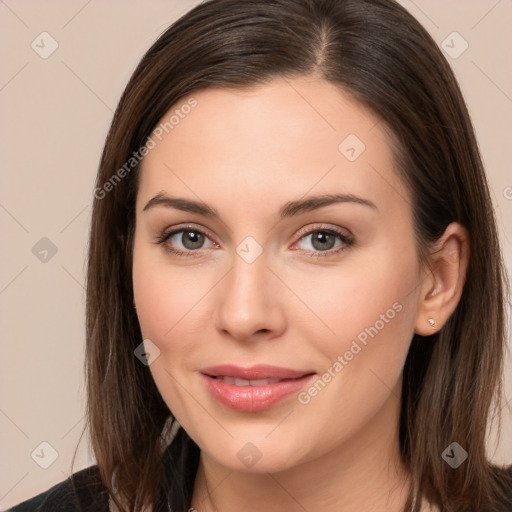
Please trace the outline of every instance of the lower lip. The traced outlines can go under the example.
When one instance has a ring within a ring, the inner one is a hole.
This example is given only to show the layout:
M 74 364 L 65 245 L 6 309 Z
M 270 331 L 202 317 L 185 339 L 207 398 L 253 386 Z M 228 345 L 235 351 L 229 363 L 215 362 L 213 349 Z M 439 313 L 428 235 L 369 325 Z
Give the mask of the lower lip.
M 309 375 L 295 379 L 289 379 L 271 384 L 256 386 L 237 386 L 215 378 L 202 374 L 203 377 L 212 396 L 222 404 L 232 409 L 240 411 L 253 412 L 264 410 L 269 408 L 293 394 L 299 392 L 315 375 Z

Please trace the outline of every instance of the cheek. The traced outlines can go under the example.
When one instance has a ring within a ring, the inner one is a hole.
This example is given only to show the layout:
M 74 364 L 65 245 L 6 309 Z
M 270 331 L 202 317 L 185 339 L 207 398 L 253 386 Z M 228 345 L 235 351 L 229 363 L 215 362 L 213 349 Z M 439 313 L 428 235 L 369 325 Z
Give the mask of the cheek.
M 418 268 L 413 247 L 398 251 L 394 250 L 391 243 L 379 252 L 353 254 L 341 263 L 338 268 L 321 268 L 310 270 L 306 280 L 302 270 L 288 271 L 286 281 L 295 294 L 303 300 L 303 304 L 295 308 L 288 308 L 288 312 L 295 315 L 289 326 L 300 325 L 310 329 L 311 339 L 315 340 L 319 349 L 331 358 L 349 350 L 353 340 L 358 340 L 362 346 L 369 346 L 372 339 L 380 340 L 378 347 L 386 348 L 391 358 L 393 352 L 389 349 L 394 346 L 400 351 L 410 342 L 417 295 L 415 291 L 418 285 Z
M 205 273 L 200 270 L 191 272 L 190 268 L 182 268 L 168 264 L 163 249 L 157 251 L 138 248 L 136 243 L 134 249 L 133 276 L 134 297 L 137 304 L 137 313 L 143 336 L 152 340 L 156 343 L 162 345 L 161 351 L 176 337 L 176 332 L 185 328 L 200 330 L 201 326 L 199 322 L 190 322 L 190 318 L 201 310 L 201 300 L 207 292 L 210 280 L 205 279 Z M 183 339 L 183 331 L 179 338 Z
M 187 417 L 187 411 L 190 407 L 189 398 L 185 390 L 183 375 L 188 373 L 192 365 L 189 358 L 200 338 L 198 334 L 204 326 L 197 316 L 200 312 L 203 304 L 201 299 L 205 294 L 204 276 L 199 279 L 199 273 L 166 264 L 165 254 L 153 249 L 149 250 L 138 246 L 136 241 L 134 248 L 133 273 L 134 298 L 137 304 L 137 314 L 143 338 L 151 340 L 160 350 L 160 354 L 149 367 L 155 383 L 168 407 L 179 420 Z
M 398 252 L 392 250 L 382 251 L 378 257 L 364 263 L 360 257 L 353 265 L 347 260 L 346 268 L 340 269 L 339 277 L 333 280 L 333 272 L 315 275 L 314 286 L 304 287 L 297 292 L 308 297 L 308 305 L 312 311 L 318 312 L 318 319 L 309 314 L 311 338 L 315 342 L 314 350 L 322 355 L 326 385 L 319 394 L 345 408 L 351 403 L 356 409 L 363 400 L 371 410 L 371 402 L 375 406 L 388 395 L 400 377 L 414 331 L 415 310 L 417 299 L 418 269 L 413 246 L 411 250 Z
M 384 260 L 370 269 L 366 267 L 365 272 L 352 272 L 349 278 L 340 279 L 340 287 L 330 294 L 319 293 L 312 297 L 312 307 L 321 312 L 322 320 L 334 331 L 335 335 L 326 330 L 324 334 L 315 338 L 315 351 L 321 352 L 324 366 L 316 382 L 301 395 L 299 409 L 305 422 L 312 417 L 310 428 L 311 439 L 323 438 L 326 442 L 320 447 L 306 441 L 303 447 L 305 453 L 332 449 L 340 439 L 347 439 L 372 423 L 373 419 L 389 400 L 394 408 L 399 405 L 401 374 L 413 333 L 415 294 L 411 292 L 414 288 L 415 265 L 412 259 L 407 266 L 405 259 L 402 266 Z

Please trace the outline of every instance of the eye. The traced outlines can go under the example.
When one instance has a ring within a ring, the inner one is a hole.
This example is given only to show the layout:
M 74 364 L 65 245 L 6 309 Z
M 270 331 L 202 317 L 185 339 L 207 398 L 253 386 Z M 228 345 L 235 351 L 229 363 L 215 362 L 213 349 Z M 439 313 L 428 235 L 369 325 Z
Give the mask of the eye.
M 354 240 L 344 233 L 334 228 L 327 228 L 319 227 L 319 228 L 307 231 L 305 234 L 299 235 L 301 237 L 297 244 L 302 244 L 300 250 L 311 253 L 309 256 L 316 257 L 330 256 L 345 250 L 353 244 Z
M 198 256 L 199 250 L 214 246 L 217 246 L 204 232 L 194 227 L 184 227 L 177 229 L 173 229 L 169 231 L 165 231 L 158 235 L 155 243 L 163 246 L 170 253 L 182 256 Z M 205 246 L 205 245 L 209 240 L 210 244 Z
M 179 256 L 187 256 L 198 257 L 202 255 L 202 250 L 214 247 L 219 247 L 217 243 L 213 242 L 205 232 L 193 226 L 186 226 L 165 230 L 156 237 L 155 243 L 159 245 L 163 245 L 165 250 L 169 253 Z M 297 235 L 301 238 L 295 245 L 299 245 L 299 250 L 311 257 L 325 257 L 337 254 L 347 249 L 354 244 L 354 239 L 337 229 L 332 227 L 326 228 L 322 226 L 315 229 L 304 230 Z

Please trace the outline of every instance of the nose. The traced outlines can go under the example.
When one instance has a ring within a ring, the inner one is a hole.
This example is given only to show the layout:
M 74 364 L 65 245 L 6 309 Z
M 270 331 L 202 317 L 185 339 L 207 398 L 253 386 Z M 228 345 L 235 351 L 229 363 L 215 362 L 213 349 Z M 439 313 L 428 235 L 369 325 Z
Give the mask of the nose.
M 267 266 L 268 262 L 264 254 L 249 264 L 235 253 L 232 268 L 220 284 L 215 323 L 218 331 L 239 341 L 253 341 L 276 338 L 284 332 L 286 326 L 284 302 L 285 298 L 283 286 Z

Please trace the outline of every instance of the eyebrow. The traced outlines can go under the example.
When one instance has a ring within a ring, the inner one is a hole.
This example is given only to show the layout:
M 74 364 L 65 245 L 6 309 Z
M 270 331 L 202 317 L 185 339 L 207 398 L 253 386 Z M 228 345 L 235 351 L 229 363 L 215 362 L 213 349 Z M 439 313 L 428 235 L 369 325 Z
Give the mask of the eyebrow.
M 286 203 L 279 209 L 279 218 L 287 218 L 334 204 L 343 203 L 350 203 L 369 207 L 373 209 L 378 210 L 377 206 L 371 201 L 351 194 L 327 194 L 323 195 L 310 196 L 306 198 L 292 201 Z M 159 206 L 161 207 L 172 208 L 187 212 L 194 213 L 208 217 L 220 219 L 218 211 L 213 207 L 203 202 L 168 196 L 162 192 L 157 195 L 148 201 L 142 211 L 145 212 L 151 209 Z

